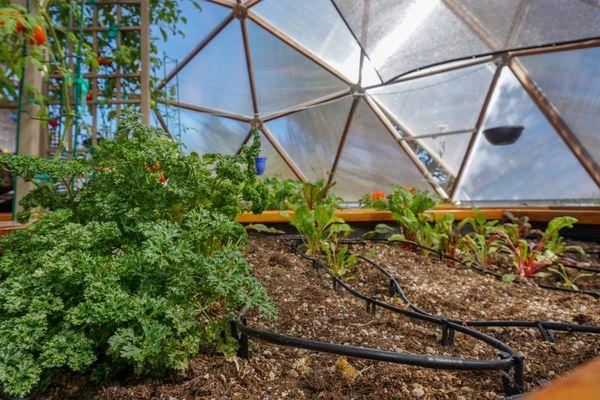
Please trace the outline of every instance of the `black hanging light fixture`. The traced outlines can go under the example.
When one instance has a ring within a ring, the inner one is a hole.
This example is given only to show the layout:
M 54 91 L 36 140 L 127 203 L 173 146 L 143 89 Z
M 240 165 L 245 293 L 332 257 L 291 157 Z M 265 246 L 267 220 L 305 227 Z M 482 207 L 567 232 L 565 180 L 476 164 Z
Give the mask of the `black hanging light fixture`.
M 510 126 L 500 126 L 489 128 L 484 130 L 483 133 L 488 141 L 493 145 L 508 145 L 514 143 L 518 140 L 522 133 L 525 127 L 518 125 Z

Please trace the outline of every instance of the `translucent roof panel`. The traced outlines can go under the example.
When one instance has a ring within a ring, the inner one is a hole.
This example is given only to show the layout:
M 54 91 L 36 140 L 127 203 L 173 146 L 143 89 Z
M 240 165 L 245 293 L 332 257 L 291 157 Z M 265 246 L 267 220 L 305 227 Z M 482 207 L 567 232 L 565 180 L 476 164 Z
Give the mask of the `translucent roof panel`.
M 277 38 L 252 21 L 247 21 L 248 36 L 250 44 L 256 90 L 258 99 L 260 114 L 266 114 L 278 111 L 329 95 L 349 88 L 346 84 L 323 68 Z
M 299 44 L 329 63 L 353 82 L 358 82 L 358 72 L 360 60 L 360 47 L 330 0 L 263 0 L 251 9 L 251 11 Z
M 266 123 L 269 130 L 288 154 L 294 159 L 306 177 L 310 180 L 322 178 L 326 179 L 332 166 L 347 119 L 352 99 L 346 98 L 341 100 L 313 108 L 270 121 Z
M 473 129 L 475 125 L 491 81 L 496 66 L 491 63 L 473 66 L 380 87 L 369 91 L 377 101 L 407 129 L 409 134 L 415 136 L 452 131 Z
M 438 63 L 487 53 L 499 50 L 535 46 L 597 37 L 600 24 L 600 8 L 596 1 L 572 0 L 530 0 L 524 3 L 520 0 L 446 0 L 333 0 L 379 72 L 386 81 L 415 69 Z
M 431 187 L 424 177 L 396 140 L 366 103 L 361 100 L 352 120 L 334 177 L 337 183 L 333 190 L 337 194 L 348 201 L 354 201 L 364 194 L 379 191 L 389 193 L 392 185 L 396 184 L 406 187 L 413 187 L 431 190 Z
M 486 44 L 471 30 L 440 0 L 334 0 L 350 27 L 361 42 L 374 66 L 386 81 L 399 74 L 420 67 L 460 57 L 467 54 L 476 54 L 488 51 Z
M 471 156 L 467 163 L 463 178 L 457 189 L 455 199 L 460 200 L 496 200 L 569 199 L 600 199 L 600 190 L 546 119 L 509 69 L 505 67 L 499 81 L 499 85 L 491 100 L 490 107 L 482 128 L 509 125 L 521 125 L 525 128 L 521 136 L 515 143 L 508 145 L 491 145 L 482 134 L 478 134 Z
M 374 85 L 378 85 L 382 83 L 382 82 L 377 73 L 370 60 L 366 56 L 363 62 L 362 73 L 361 79 L 362 77 L 361 86 L 366 87 Z
M 275 148 L 263 133 L 261 136 L 261 152 L 260 156 L 267 157 L 266 166 L 264 176 L 269 177 L 277 177 L 285 179 L 298 179 L 297 177 L 286 162 L 280 155 Z
M 444 168 L 448 172 L 453 176 L 456 177 L 472 135 L 471 133 L 466 133 L 462 134 L 447 135 L 436 137 L 431 137 L 419 139 L 417 142 L 419 144 L 433 156 Z
M 599 131 L 600 123 L 600 47 L 574 50 L 566 52 L 556 52 L 518 58 L 518 60 L 544 94 L 595 161 L 600 165 L 600 135 Z
M 163 118 L 167 124 L 172 135 L 176 137 L 178 136 L 184 145 L 187 152 L 196 152 L 201 155 L 205 153 L 214 153 L 235 154 L 240 147 L 252 127 L 247 123 L 172 106 L 169 106 L 166 111 L 169 115 L 168 119 L 164 116 L 165 112 L 163 111 Z
M 152 25 L 151 37 L 156 39 L 155 43 L 157 47 L 157 57 L 161 58 L 165 55 L 173 61 L 180 61 L 218 25 L 231 13 L 231 9 L 213 3 L 205 0 L 195 1 L 199 4 L 200 9 L 190 0 L 179 0 L 178 4 L 181 10 L 181 16 L 187 19 L 187 23 L 182 23 L 177 25 L 177 29 L 181 31 L 181 35 L 174 35 L 167 29 L 165 30 L 167 34 L 167 42 L 165 42 L 161 33 L 160 26 Z M 175 67 L 175 63 L 169 63 L 166 68 L 167 72 Z
M 521 22 L 516 29 L 514 43 L 509 43 L 510 47 L 520 47 L 570 41 L 598 36 L 600 23 L 600 3 L 595 0 L 529 0 L 528 5 L 524 11 L 525 15 L 521 18 Z M 513 0 L 514 4 L 519 1 Z
M 239 20 L 233 20 L 200 52 L 179 72 L 179 96 L 181 102 L 236 114 L 250 116 L 254 115 L 249 79 L 240 24 Z

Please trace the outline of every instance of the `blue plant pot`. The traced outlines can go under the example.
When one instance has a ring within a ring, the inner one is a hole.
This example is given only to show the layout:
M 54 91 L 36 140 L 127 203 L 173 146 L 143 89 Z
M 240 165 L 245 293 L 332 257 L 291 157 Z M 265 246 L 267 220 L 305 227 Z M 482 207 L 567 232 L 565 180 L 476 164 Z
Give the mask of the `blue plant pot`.
M 266 167 L 266 165 L 267 157 L 255 157 L 255 164 L 256 174 L 260 176 L 264 174 Z

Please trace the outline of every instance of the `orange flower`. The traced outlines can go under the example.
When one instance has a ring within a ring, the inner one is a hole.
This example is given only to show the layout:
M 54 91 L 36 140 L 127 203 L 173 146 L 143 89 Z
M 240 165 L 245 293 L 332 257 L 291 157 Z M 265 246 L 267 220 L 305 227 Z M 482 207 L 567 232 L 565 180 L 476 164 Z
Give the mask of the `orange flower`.
M 160 161 L 159 163 L 158 161 L 154 163 L 155 168 L 157 169 L 161 169 L 161 166 Z
M 161 174 L 159 178 L 159 181 L 164 184 L 166 185 L 168 183 L 169 179 L 162 174 Z
M 381 199 L 385 199 L 386 196 L 385 193 L 381 192 L 373 192 L 371 196 L 371 200 L 376 201 L 374 200 Z
M 412 192 L 413 194 L 415 189 L 412 187 L 408 187 L 406 190 L 410 193 L 412 194 Z
M 150 172 L 154 171 L 153 170 L 153 167 L 148 165 L 148 166 L 145 167 L 146 170 Z

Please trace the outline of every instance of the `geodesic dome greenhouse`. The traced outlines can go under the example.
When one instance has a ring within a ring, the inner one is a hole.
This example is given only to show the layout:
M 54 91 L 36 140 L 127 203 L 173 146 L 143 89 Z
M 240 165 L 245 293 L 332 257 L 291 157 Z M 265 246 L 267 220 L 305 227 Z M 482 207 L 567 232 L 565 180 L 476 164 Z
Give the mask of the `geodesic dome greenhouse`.
M 575 203 L 597 202 L 600 197 L 600 132 L 600 50 L 597 39 L 600 29 L 600 6 L 596 1 L 554 0 L 486 0 L 360 0 L 252 0 L 241 2 L 218 0 L 201 2 L 201 11 L 187 2 L 184 37 L 158 45 L 166 66 L 163 84 L 176 95 L 159 107 L 163 114 L 158 119 L 185 143 L 190 152 L 236 152 L 247 139 L 252 125 L 262 129 L 264 156 L 268 157 L 266 174 L 310 180 L 332 177 L 339 195 L 351 201 L 368 192 L 388 189 L 394 184 L 432 190 L 449 199 L 462 202 Z M 523 126 L 522 134 L 513 144 L 493 145 L 482 132 L 498 126 Z

